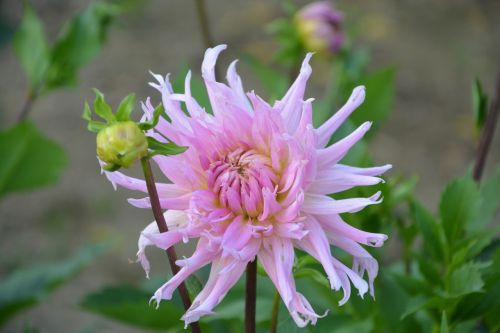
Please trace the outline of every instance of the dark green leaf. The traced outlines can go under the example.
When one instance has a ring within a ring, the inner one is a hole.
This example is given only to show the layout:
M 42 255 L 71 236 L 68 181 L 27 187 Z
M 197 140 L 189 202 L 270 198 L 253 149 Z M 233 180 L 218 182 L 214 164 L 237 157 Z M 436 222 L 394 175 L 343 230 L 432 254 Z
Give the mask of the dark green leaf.
M 30 122 L 23 122 L 7 130 L 0 133 L 0 156 L 2 156 L 2 161 L 0 164 L 0 197 L 11 192 L 20 191 L 24 191 L 51 184 L 57 181 L 63 168 L 66 164 L 66 157 L 63 149 L 56 143 L 39 132 L 37 128 Z
M 412 216 L 419 228 L 422 234 L 425 248 L 437 259 L 444 259 L 445 248 L 446 246 L 445 241 L 442 236 L 443 232 L 441 225 L 437 223 L 436 219 L 422 206 L 417 202 L 417 201 L 413 201 L 411 205 L 411 212 Z
M 46 84 L 47 90 L 58 87 L 73 85 L 76 83 L 78 70 L 95 56 L 105 41 L 109 26 L 114 16 L 118 14 L 120 8 L 115 5 L 99 2 L 95 2 L 81 13 L 69 21 L 63 29 L 52 50 L 52 57 Z
M 485 122 L 488 109 L 488 97 L 484 91 L 480 82 L 477 78 L 473 81 L 472 94 L 472 106 L 475 123 L 476 128 L 479 132 L 481 130 Z
M 462 266 L 452 273 L 450 277 L 449 288 L 448 296 L 452 298 L 458 297 L 469 294 L 475 292 L 479 292 L 483 289 L 484 283 L 481 272 L 487 265 L 483 263 L 469 263 Z
M 163 156 L 175 155 L 180 154 L 186 151 L 188 148 L 183 146 L 179 146 L 173 142 L 169 142 L 165 143 L 159 141 L 151 137 L 147 137 L 148 145 L 150 150 L 151 148 L 152 152 L 152 155 L 165 155 Z
M 447 185 L 441 197 L 439 208 L 443 226 L 446 236 L 451 247 L 453 250 L 453 245 L 457 238 L 464 230 L 477 216 L 480 200 L 479 190 L 477 185 L 469 173 L 467 175 L 454 181 Z
M 117 286 L 115 287 L 107 287 L 95 293 L 86 296 L 81 303 L 82 308 L 88 311 L 131 325 L 143 328 L 165 331 L 172 329 L 182 329 L 182 322 L 180 321 L 183 311 L 172 302 L 162 302 L 158 309 L 148 304 L 151 294 L 131 286 Z
M 401 316 L 401 320 L 414 313 L 421 310 L 439 308 L 443 306 L 443 301 L 437 297 L 430 298 L 423 296 L 418 296 L 411 299 L 409 303 L 408 303 L 404 312 Z
M 94 245 L 81 250 L 73 257 L 65 261 L 58 263 L 41 263 L 26 269 L 19 270 L 9 276 L 0 283 L 0 324 L 4 322 L 11 317 L 20 311 L 38 302 L 51 291 L 61 284 L 74 276 L 87 265 L 99 254 L 105 249 L 102 245 Z
M 20 26 L 14 38 L 14 49 L 17 57 L 27 75 L 32 93 L 36 94 L 42 82 L 49 63 L 49 56 L 50 52 L 47 43 L 43 25 L 30 5 L 25 5 L 23 18 Z
M 131 120 L 130 116 L 134 108 L 135 98 L 135 94 L 130 94 L 124 98 L 119 105 L 119 106 L 116 113 L 116 117 L 118 121 L 127 121 Z

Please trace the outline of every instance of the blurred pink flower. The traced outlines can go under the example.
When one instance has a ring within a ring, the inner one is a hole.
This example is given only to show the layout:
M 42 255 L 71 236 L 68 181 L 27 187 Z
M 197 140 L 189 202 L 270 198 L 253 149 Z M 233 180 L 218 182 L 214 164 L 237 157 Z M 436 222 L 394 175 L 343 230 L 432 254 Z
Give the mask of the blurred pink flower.
M 380 247 L 386 239 L 386 235 L 361 231 L 345 223 L 339 214 L 356 212 L 367 206 L 380 202 L 380 192 L 368 198 L 333 199 L 328 194 L 344 191 L 355 186 L 373 185 L 383 181 L 377 176 L 390 169 L 391 165 L 369 168 L 359 168 L 337 164 L 370 128 L 371 122 L 366 122 L 342 140 L 327 146 L 331 135 L 364 100 L 366 90 L 361 86 L 356 88 L 347 103 L 317 130 L 312 125 L 312 99 L 303 100 L 306 83 L 311 73 L 309 53 L 304 60 L 299 75 L 284 97 L 271 106 L 253 92 L 245 93 L 233 62 L 227 70 L 228 85 L 215 81 L 214 68 L 219 53 L 227 47 L 222 45 L 206 50 L 202 72 L 214 115 L 207 113 L 191 95 L 190 85 L 191 73 L 186 76 L 184 94 L 174 93 L 167 76 L 154 75 L 157 82 L 150 84 L 161 92 L 163 105 L 170 122 L 162 118 L 150 135 L 164 141 L 164 136 L 190 149 L 180 155 L 154 158 L 159 168 L 172 183 L 157 183 L 160 199 L 170 231 L 160 234 L 154 221 L 140 235 L 138 257 L 145 270 L 149 274 L 149 263 L 145 255 L 145 247 L 152 245 L 166 249 L 181 241 L 187 242 L 191 238 L 199 239 L 192 257 L 176 261 L 181 270 L 156 291 L 152 299 L 159 303 L 163 299 L 169 299 L 182 281 L 201 267 L 211 263 L 211 271 L 207 283 L 183 317 L 187 325 L 210 313 L 241 276 L 247 264 L 257 257 L 278 291 L 295 322 L 301 327 L 316 322 L 318 316 L 305 297 L 296 290 L 292 270 L 295 247 L 307 252 L 321 263 L 334 290 L 343 289 L 342 305 L 349 299 L 352 282 L 361 297 L 368 291 L 373 295 L 373 283 L 378 271 L 378 263 L 361 245 Z M 146 192 L 145 182 L 117 172 L 105 172 L 113 185 Z M 353 256 L 353 267 L 349 268 L 330 254 L 330 243 Z M 132 205 L 142 208 L 150 207 L 149 197 L 129 200 Z M 147 118 L 152 116 L 154 108 L 148 99 L 142 106 Z M 362 279 L 366 270 L 368 283 Z M 182 102 L 188 112 L 183 111 Z
M 344 39 L 342 28 L 343 14 L 334 8 L 330 1 L 318 1 L 305 6 L 298 11 L 295 17 L 295 22 L 299 35 L 307 50 L 315 52 L 325 52 L 336 53 L 341 49 Z

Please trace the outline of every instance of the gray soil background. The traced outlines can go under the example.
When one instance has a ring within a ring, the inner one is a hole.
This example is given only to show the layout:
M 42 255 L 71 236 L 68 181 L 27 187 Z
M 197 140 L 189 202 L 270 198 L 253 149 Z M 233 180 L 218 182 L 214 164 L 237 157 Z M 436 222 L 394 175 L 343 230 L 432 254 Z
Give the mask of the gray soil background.
M 0 279 L 17 268 L 39 262 L 63 259 L 85 244 L 111 239 L 117 244 L 112 250 L 90 265 L 82 274 L 49 297 L 46 301 L 12 320 L 1 332 L 20 332 L 26 322 L 43 332 L 76 332 L 90 327 L 100 332 L 140 332 L 135 329 L 81 311 L 77 304 L 85 294 L 111 283 L 141 283 L 145 278 L 139 266 L 128 263 L 135 256 L 137 235 L 152 218 L 150 212 L 130 207 L 125 200 L 137 194 L 121 190 L 115 191 L 100 173 L 95 154 L 94 136 L 87 132 L 80 115 L 84 101 L 93 99 L 91 87 L 99 87 L 114 105 L 130 91 L 142 99 L 155 94 L 147 85 L 150 69 L 158 73 L 177 72 L 181 64 L 186 63 L 198 74 L 204 50 L 195 13 L 194 0 L 145 0 L 134 12 L 121 16 L 111 30 L 103 50 L 81 73 L 80 85 L 76 89 L 58 91 L 36 102 L 30 117 L 43 131 L 66 148 L 69 163 L 59 183 L 54 187 L 8 197 L 0 201 Z M 393 172 L 407 176 L 418 175 L 417 195 L 430 208 L 435 209 L 441 187 L 451 179 L 465 171 L 475 155 L 471 109 L 471 82 L 476 75 L 491 92 L 496 69 L 500 64 L 500 0 L 471 1 L 389 0 L 351 1 L 337 1 L 337 7 L 345 12 L 350 25 L 358 24 L 356 43 L 372 49 L 372 69 L 394 64 L 398 69 L 394 111 L 370 146 L 377 162 L 394 164 Z M 274 18 L 282 14 L 278 1 L 206 0 L 216 42 L 230 45 L 221 60 L 222 68 L 242 53 L 249 53 L 269 61 L 275 45 L 263 27 Z M 0 51 L 0 121 L 3 127 L 16 119 L 25 97 L 26 81 L 9 45 L 4 44 Z M 63 22 L 87 5 L 87 0 L 32 0 L 33 5 L 47 26 L 48 35 L 53 39 Z M 5 0 L 0 3 L 0 16 L 15 27 L 21 15 L 21 0 Z M 500 133 L 496 134 L 488 162 L 487 175 L 500 160 Z M 313 61 L 313 80 L 308 92 L 309 97 L 322 90 L 323 74 Z M 241 62 L 239 68 L 246 89 L 261 91 L 249 69 Z M 165 262 L 159 250 L 152 253 L 153 273 L 165 270 Z

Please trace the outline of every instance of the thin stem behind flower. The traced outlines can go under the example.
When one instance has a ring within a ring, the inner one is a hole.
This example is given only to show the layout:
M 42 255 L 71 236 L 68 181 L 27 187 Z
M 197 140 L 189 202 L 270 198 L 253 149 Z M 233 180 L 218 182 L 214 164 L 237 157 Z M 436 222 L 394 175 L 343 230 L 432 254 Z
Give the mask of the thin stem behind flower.
M 276 290 L 273 302 L 272 313 L 270 328 L 269 332 L 272 333 L 276 333 L 277 331 L 277 327 L 279 311 L 280 301 L 280 296 L 278 292 Z
M 248 263 L 246 271 L 246 286 L 245 309 L 245 333 L 255 333 L 255 327 L 256 299 L 256 285 L 257 261 L 256 257 L 253 261 Z
M 158 228 L 161 233 L 168 232 L 168 227 L 166 223 L 160 203 L 151 168 L 148 158 L 141 159 L 141 164 L 143 171 L 151 204 L 152 209 Z M 176 265 L 177 255 L 174 247 L 172 246 L 166 250 L 167 255 L 173 275 L 177 274 L 180 268 Z M 187 289 L 183 281 L 178 288 L 184 307 L 186 311 L 191 307 L 191 301 Z M 194 322 L 190 324 L 190 326 L 193 333 L 202 333 L 198 322 Z
M 495 90 L 493 97 L 487 116 L 485 124 L 483 128 L 477 153 L 476 161 L 474 169 L 473 174 L 474 179 L 478 182 L 480 182 L 482 176 L 486 161 L 494 134 L 497 122 L 499 117 L 500 111 L 500 68 L 497 74 Z

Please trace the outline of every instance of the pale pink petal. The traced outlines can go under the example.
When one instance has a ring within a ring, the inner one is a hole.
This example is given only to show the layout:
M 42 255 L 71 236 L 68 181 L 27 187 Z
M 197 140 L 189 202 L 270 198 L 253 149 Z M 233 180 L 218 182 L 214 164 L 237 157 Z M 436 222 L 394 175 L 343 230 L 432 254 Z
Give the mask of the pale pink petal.
M 316 179 L 311 183 L 307 189 L 308 192 L 318 194 L 328 194 L 341 192 L 357 186 L 366 186 L 378 184 L 384 181 L 383 179 L 376 177 L 360 175 L 330 169 L 326 171 L 318 172 Z
M 354 213 L 359 211 L 366 207 L 366 206 L 380 203 L 382 199 L 378 200 L 380 196 L 381 192 L 378 192 L 370 198 L 356 198 L 337 200 L 327 196 L 309 193 L 305 195 L 304 203 L 302 207 L 302 211 L 316 215 L 324 215 L 346 213 Z
M 342 125 L 349 115 L 363 103 L 365 96 L 365 86 L 357 86 L 353 91 L 346 104 L 329 119 L 317 129 L 318 140 L 317 143 L 317 147 L 321 148 L 325 147 L 328 143 L 333 133 Z
M 370 122 L 365 122 L 353 132 L 346 137 L 339 141 L 333 144 L 327 148 L 319 149 L 317 154 L 318 162 L 318 166 L 321 168 L 339 162 L 358 141 L 362 139 L 362 138 L 370 128 L 372 123 Z

